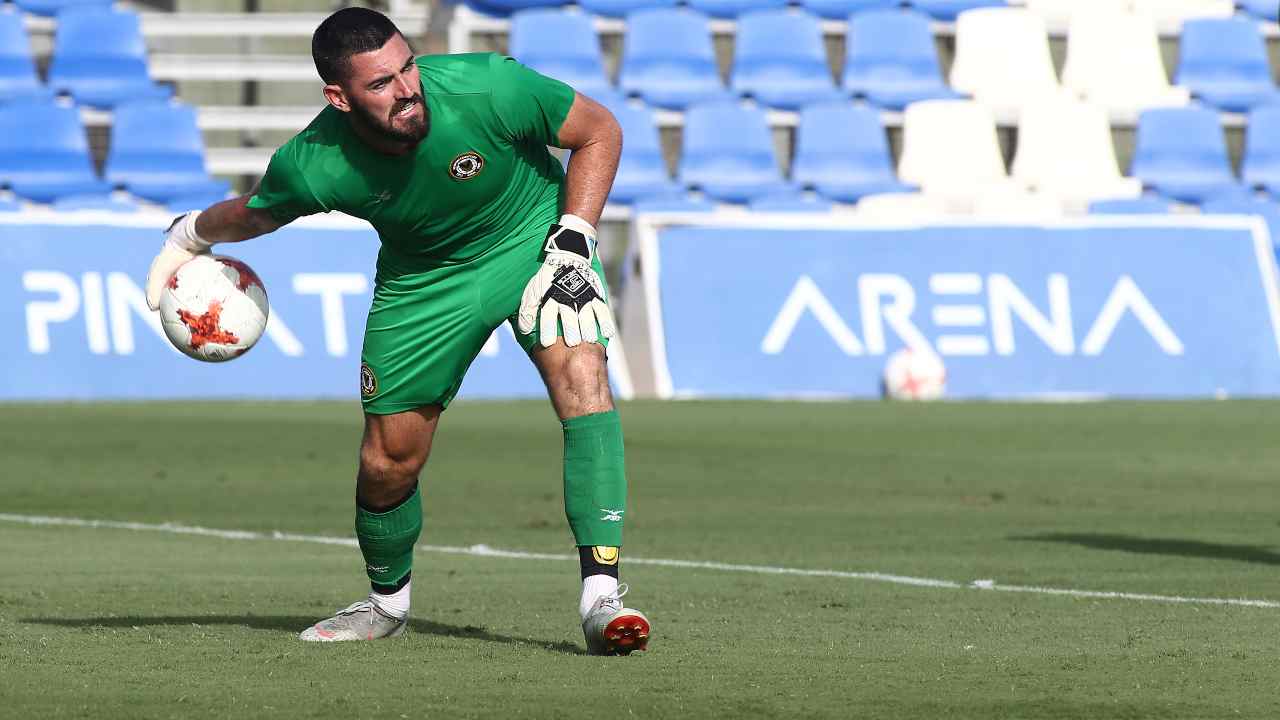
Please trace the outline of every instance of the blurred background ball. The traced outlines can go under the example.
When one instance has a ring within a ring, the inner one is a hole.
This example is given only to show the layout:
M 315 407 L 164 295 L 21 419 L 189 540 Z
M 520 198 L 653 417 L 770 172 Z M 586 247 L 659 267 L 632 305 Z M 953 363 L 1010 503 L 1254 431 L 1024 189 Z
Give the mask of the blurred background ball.
M 898 400 L 937 400 L 945 394 L 946 371 L 941 359 L 937 354 L 928 349 L 903 348 L 893 353 L 887 359 L 883 378 L 885 394 L 890 398 Z
M 182 265 L 173 276 L 161 295 L 160 312 L 164 332 L 175 347 L 188 356 L 205 362 L 222 362 L 241 356 L 258 341 L 265 329 L 269 313 L 267 295 L 262 281 L 248 265 L 231 257 L 214 255 L 201 255 Z

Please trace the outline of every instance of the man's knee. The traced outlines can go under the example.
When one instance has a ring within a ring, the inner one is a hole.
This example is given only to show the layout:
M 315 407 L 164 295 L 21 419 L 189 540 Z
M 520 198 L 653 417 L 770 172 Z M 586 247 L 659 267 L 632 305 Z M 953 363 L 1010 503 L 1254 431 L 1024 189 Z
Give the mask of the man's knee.
M 369 417 L 360 450 L 360 462 L 357 490 L 358 497 L 362 504 L 372 509 L 395 505 L 411 492 L 428 457 L 433 433 L 438 413 L 416 412 L 413 416 L 399 417 Z
M 614 408 L 608 378 L 605 350 L 603 346 L 595 343 L 584 343 L 572 348 L 560 348 L 559 358 L 546 369 L 547 384 L 554 404 L 562 418 L 572 417 L 608 411 Z

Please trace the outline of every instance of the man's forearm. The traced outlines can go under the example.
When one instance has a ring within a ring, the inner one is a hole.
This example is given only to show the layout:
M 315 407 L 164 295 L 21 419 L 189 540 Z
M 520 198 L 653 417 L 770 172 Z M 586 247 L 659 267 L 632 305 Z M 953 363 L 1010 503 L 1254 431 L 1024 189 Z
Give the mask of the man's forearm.
M 266 211 L 248 208 L 246 205 L 251 195 L 245 195 L 216 203 L 202 212 L 196 220 L 196 232 L 202 238 L 212 243 L 239 242 L 271 232 L 281 226 Z
M 591 140 L 572 152 L 567 171 L 565 196 L 563 212 L 581 217 L 593 225 L 598 224 L 602 210 L 607 200 L 617 169 L 623 141 L 620 128 L 609 116 L 609 122 L 599 124 Z

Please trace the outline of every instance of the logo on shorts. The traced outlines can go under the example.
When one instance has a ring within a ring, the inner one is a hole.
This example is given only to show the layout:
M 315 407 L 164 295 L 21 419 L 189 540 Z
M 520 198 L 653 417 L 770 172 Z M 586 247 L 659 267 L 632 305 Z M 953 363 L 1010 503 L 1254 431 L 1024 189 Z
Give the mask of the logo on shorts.
M 467 180 L 479 174 L 483 169 L 485 162 L 483 158 L 475 151 L 468 151 L 456 157 L 452 162 L 450 168 L 450 175 L 454 178 L 460 180 Z
M 619 548 L 608 546 L 593 546 L 592 553 L 594 559 L 598 564 L 611 566 L 618 564 L 619 554 Z
M 360 370 L 360 384 L 361 394 L 366 397 L 373 396 L 377 391 L 377 380 L 372 370 L 367 363 L 362 363 Z

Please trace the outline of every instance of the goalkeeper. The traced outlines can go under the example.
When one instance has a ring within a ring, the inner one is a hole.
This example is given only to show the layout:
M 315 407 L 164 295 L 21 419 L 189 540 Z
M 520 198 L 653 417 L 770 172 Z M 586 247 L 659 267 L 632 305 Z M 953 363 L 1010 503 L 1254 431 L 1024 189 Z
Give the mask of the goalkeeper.
M 313 35 L 313 57 L 328 105 L 306 128 L 276 151 L 260 184 L 252 193 L 183 215 L 173 222 L 147 279 L 147 300 L 154 310 L 162 288 L 180 264 L 216 243 L 240 241 L 270 232 L 302 216 L 335 210 L 370 221 L 381 239 L 374 293 L 366 327 L 359 378 L 365 421 L 356 486 L 356 533 L 372 588 L 369 596 L 300 633 L 308 641 L 366 640 L 402 634 L 409 614 L 413 549 L 423 526 L 418 476 L 428 457 L 435 428 L 487 338 L 504 320 L 513 324 L 519 340 L 544 380 L 564 434 L 564 508 L 581 557 L 582 591 L 579 608 L 589 653 L 609 655 L 646 647 L 648 619 L 620 602 L 627 586 L 618 584 L 619 551 L 627 506 L 622 430 L 607 381 L 605 345 L 615 331 L 593 229 L 610 190 L 621 149 L 621 131 L 609 111 L 566 85 L 496 54 L 415 56 L 391 20 L 371 9 L 347 8 L 328 16 Z M 547 145 L 573 150 L 566 173 Z

